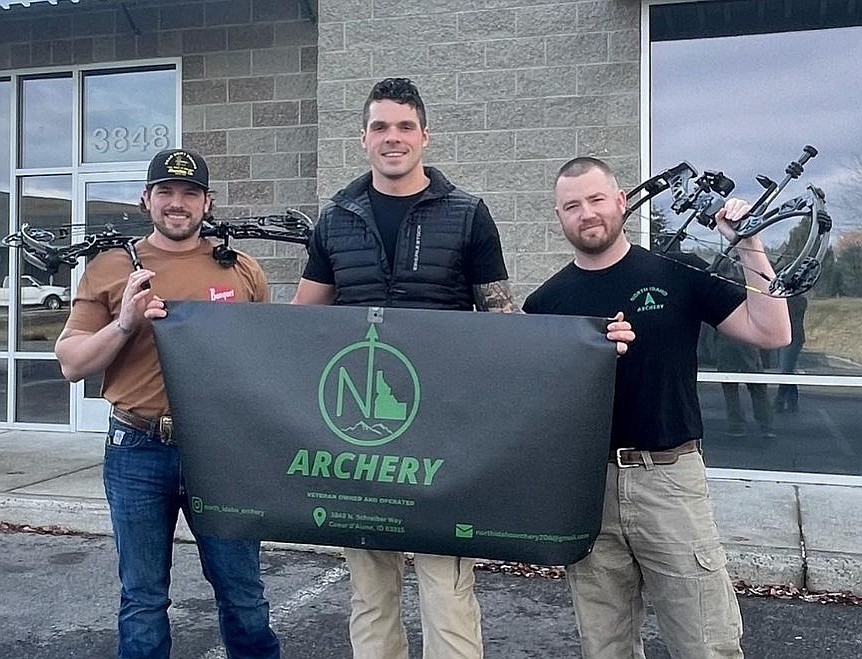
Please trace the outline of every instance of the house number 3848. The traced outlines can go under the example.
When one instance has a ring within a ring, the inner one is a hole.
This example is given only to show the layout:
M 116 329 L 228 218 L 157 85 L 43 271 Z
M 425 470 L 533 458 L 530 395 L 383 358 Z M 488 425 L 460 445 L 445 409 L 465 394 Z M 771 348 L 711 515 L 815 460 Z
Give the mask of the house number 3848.
M 117 152 L 124 153 L 133 150 L 144 152 L 151 148 L 156 149 L 167 149 L 170 145 L 170 129 L 165 124 L 157 124 L 149 126 L 138 126 L 133 129 L 125 126 L 118 126 L 110 128 L 100 127 L 92 131 L 91 146 L 99 153 Z

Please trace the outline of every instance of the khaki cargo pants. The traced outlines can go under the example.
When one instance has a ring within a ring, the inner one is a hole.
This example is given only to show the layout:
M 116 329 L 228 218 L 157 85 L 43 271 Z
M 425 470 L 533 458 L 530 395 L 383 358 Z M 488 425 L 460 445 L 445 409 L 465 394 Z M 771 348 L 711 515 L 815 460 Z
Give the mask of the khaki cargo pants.
M 479 605 L 474 593 L 474 559 L 422 554 L 414 554 L 414 567 L 418 582 L 424 659 L 482 659 L 483 655 Z M 401 602 L 405 555 L 400 552 L 362 550 L 345 548 L 344 553 L 350 570 L 352 589 L 350 627 L 350 635 L 354 659 L 408 659 L 408 643 L 401 617 Z
M 742 623 L 738 604 L 726 567 L 726 556 L 719 542 L 708 494 L 703 461 L 699 452 L 683 454 L 675 465 L 622 468 L 612 463 L 608 465 L 602 529 L 591 554 L 581 561 L 566 567 L 585 659 L 645 659 L 640 631 L 644 618 L 643 592 L 655 609 L 658 624 L 671 656 L 677 659 L 741 658 Z

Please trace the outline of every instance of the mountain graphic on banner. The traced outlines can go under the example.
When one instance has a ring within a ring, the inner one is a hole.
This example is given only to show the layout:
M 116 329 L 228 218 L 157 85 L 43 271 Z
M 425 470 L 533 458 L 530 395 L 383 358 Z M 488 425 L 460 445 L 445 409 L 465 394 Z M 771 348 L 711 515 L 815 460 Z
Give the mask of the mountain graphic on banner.
M 360 421 L 351 427 L 342 428 L 342 431 L 347 432 L 363 432 L 376 437 L 385 436 L 390 434 L 393 432 L 384 423 L 377 423 L 372 426 L 363 421 Z

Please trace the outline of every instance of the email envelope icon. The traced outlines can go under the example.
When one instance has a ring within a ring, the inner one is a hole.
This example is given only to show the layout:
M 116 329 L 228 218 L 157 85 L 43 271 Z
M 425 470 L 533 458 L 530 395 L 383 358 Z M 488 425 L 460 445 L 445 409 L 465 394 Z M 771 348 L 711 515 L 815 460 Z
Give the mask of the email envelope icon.
M 473 538 L 474 534 L 474 528 L 472 524 L 456 523 L 455 526 L 455 538 Z

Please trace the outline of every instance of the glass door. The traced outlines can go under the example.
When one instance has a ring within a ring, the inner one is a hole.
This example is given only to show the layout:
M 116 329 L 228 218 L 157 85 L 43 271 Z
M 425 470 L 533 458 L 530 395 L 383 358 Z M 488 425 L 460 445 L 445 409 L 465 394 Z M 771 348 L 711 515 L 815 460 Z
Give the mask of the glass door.
M 80 197 L 83 207 L 78 217 L 84 218 L 84 223 L 75 227 L 74 241 L 80 240 L 86 235 L 104 231 L 110 226 L 125 235 L 142 236 L 149 232 L 149 221 L 138 208 L 146 176 L 142 173 L 80 175 Z M 76 384 L 74 393 L 77 423 L 77 430 L 99 432 L 107 430 L 109 405 L 101 396 L 102 378 L 99 374 Z M 73 277 L 75 289 L 84 271 L 86 264 L 80 260 Z

